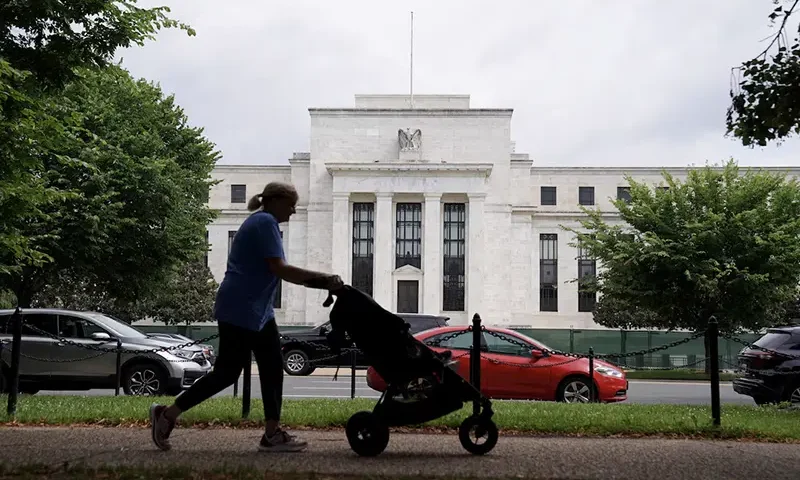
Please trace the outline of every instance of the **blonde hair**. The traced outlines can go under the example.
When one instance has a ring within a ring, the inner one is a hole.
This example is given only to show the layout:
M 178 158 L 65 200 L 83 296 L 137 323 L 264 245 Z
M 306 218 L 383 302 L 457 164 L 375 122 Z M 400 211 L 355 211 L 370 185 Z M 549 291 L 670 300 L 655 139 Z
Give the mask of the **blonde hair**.
M 290 184 L 282 182 L 271 182 L 266 185 L 261 193 L 253 196 L 248 202 L 247 207 L 249 211 L 254 211 L 264 207 L 269 200 L 277 198 L 288 198 L 297 201 L 298 197 L 298 194 L 294 186 Z

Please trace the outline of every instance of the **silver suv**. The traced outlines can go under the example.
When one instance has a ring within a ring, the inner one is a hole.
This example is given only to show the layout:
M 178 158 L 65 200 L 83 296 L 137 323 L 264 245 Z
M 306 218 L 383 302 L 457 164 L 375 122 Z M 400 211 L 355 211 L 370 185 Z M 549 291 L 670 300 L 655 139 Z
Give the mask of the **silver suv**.
M 127 395 L 176 395 L 210 371 L 212 367 L 200 346 L 195 345 L 173 348 L 186 342 L 152 337 L 106 314 L 54 309 L 26 309 L 22 311 L 23 320 L 19 391 L 23 393 L 33 394 L 41 390 L 83 390 L 116 388 L 116 353 L 102 351 L 116 349 L 118 338 L 124 351 L 121 355 L 121 385 Z M 0 355 L 0 392 L 7 390 L 11 359 L 12 324 L 11 320 L 14 310 L 0 310 L 0 339 L 2 343 Z M 174 347 L 165 352 L 164 347 Z

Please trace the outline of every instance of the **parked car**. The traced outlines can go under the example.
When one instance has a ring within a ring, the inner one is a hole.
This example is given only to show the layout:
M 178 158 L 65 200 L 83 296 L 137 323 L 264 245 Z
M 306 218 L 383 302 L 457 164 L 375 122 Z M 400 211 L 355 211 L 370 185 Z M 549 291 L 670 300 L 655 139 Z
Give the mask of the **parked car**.
M 175 350 L 152 353 L 146 351 L 178 345 L 175 340 L 153 338 L 121 321 L 103 313 L 50 309 L 24 309 L 23 322 L 50 334 L 41 334 L 23 326 L 20 365 L 20 392 L 33 394 L 41 390 L 83 390 L 116 388 L 116 354 L 100 352 L 72 344 L 109 349 L 116 348 L 118 338 L 124 350 L 142 351 L 140 353 L 122 353 L 121 358 L 121 385 L 127 395 L 176 395 L 212 369 L 201 348 L 196 345 Z M 0 358 L 0 390 L 5 390 L 10 369 L 12 332 L 10 319 L 14 310 L 0 310 L 0 340 L 4 343 Z M 64 338 L 68 343 L 52 337 Z
M 320 325 L 306 329 L 291 331 L 281 335 L 282 350 L 284 358 L 284 371 L 290 375 L 310 375 L 317 367 L 330 366 L 340 366 L 348 367 L 353 363 L 347 354 L 325 359 L 333 354 L 327 350 L 329 344 L 326 336 L 330 330 L 330 322 L 326 322 Z M 398 316 L 408 323 L 412 334 L 433 328 L 447 326 L 450 317 L 420 314 L 411 314 L 399 313 Z M 356 366 L 364 368 L 365 360 L 361 354 L 356 355 Z M 312 364 L 309 360 L 317 360 L 326 359 Z M 308 343 L 313 341 L 313 345 Z
M 194 342 L 194 340 L 181 334 L 173 333 L 163 333 L 159 332 L 153 333 L 152 332 L 147 334 L 147 336 L 175 340 L 179 344 L 184 344 Z M 196 344 L 203 349 L 204 354 L 213 367 L 216 357 L 213 345 L 207 344 Z
M 800 358 L 789 358 L 746 346 L 738 354 L 739 368 L 741 376 L 733 381 L 733 390 L 740 394 L 752 397 L 756 404 L 760 405 L 783 402 L 800 403 Z M 755 346 L 792 356 L 800 356 L 800 325 L 768 329 L 766 334 L 754 342 Z
M 521 333 L 506 329 L 487 326 L 486 331 L 500 334 L 504 339 L 485 332 L 481 332 L 481 391 L 490 398 L 501 399 L 558 401 L 570 403 L 583 403 L 589 401 L 589 362 L 587 358 L 575 359 L 571 357 L 547 353 L 551 348 Z M 456 363 L 452 366 L 465 380 L 470 378 L 470 352 L 473 336 L 473 331 L 464 331 L 464 327 L 448 326 L 425 331 L 414 336 L 422 342 L 439 342 L 438 346 L 428 345 L 436 352 L 450 355 Z M 607 403 L 627 400 L 628 383 L 624 371 L 602 360 L 594 360 L 594 392 L 596 401 Z M 387 385 L 373 367 L 367 369 L 367 384 L 376 391 L 383 392 Z M 505 338 L 510 338 L 525 345 L 525 348 Z M 449 338 L 461 330 L 462 333 Z

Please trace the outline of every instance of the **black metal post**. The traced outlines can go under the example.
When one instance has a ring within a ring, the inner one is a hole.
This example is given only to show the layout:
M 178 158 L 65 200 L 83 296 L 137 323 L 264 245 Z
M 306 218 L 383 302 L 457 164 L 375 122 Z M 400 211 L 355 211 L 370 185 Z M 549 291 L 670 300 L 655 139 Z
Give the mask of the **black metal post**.
M 711 397 L 713 424 L 718 427 L 721 423 L 720 382 L 719 369 L 718 340 L 718 323 L 716 317 L 712 316 L 709 320 L 707 332 L 710 350 L 711 372 Z
M 479 314 L 475 313 L 472 320 L 473 339 L 470 357 L 470 372 L 471 382 L 478 391 L 481 391 L 480 359 L 481 337 L 481 319 Z M 473 402 L 473 415 L 478 416 L 480 413 L 480 402 L 477 400 Z
M 16 414 L 17 401 L 19 392 L 19 373 L 21 346 L 22 326 L 22 318 L 20 309 L 18 306 L 11 318 L 12 326 L 12 334 L 11 369 L 9 381 L 9 393 L 7 409 L 7 413 L 10 417 Z
M 247 362 L 244 368 L 243 390 L 242 401 L 242 418 L 248 418 L 250 413 L 251 405 L 251 384 L 252 362 L 252 358 Z
M 119 396 L 121 384 L 121 364 L 122 344 L 121 339 L 117 339 L 116 364 L 116 375 L 115 396 Z
M 354 345 L 351 351 L 351 399 L 355 399 L 356 383 L 356 363 L 357 353 Z
M 589 347 L 589 358 L 588 356 L 589 363 L 589 403 L 593 403 L 595 399 L 594 398 L 594 352 L 593 347 Z
M 574 330 L 572 326 L 571 325 L 569 332 L 569 353 L 574 353 Z

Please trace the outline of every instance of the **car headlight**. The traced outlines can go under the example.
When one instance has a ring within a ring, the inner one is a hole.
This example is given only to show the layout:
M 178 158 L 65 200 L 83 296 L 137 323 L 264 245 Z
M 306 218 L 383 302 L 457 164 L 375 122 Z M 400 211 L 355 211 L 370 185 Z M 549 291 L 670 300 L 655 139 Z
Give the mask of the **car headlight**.
M 623 373 L 619 370 L 612 368 L 604 366 L 597 366 L 593 369 L 598 373 L 608 376 L 618 378 L 623 378 Z
M 175 356 L 179 358 L 187 360 L 191 360 L 195 354 L 195 352 L 194 351 L 186 350 L 171 350 L 170 353 Z

